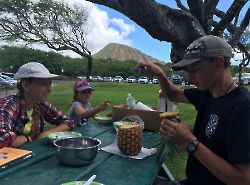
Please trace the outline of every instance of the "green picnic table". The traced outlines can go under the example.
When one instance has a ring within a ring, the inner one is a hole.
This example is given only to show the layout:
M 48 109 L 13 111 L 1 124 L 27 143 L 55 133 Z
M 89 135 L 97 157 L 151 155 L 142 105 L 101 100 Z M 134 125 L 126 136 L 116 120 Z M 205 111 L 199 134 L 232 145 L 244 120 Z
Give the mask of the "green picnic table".
M 140 160 L 133 159 L 113 154 L 99 150 L 94 162 L 88 165 L 77 167 L 71 167 L 60 164 L 55 154 L 55 148 L 51 142 L 46 138 L 22 145 L 20 148 L 33 151 L 35 155 L 29 159 L 21 162 L 1 172 L 0 173 L 0 185 L 59 185 L 66 182 L 81 180 L 86 180 L 94 174 L 96 174 L 96 178 L 95 181 L 100 182 L 106 185 L 152 185 L 157 174 L 161 168 L 167 153 L 167 149 L 161 139 L 160 133 L 149 131 L 143 131 L 143 147 L 148 148 L 156 147 L 157 151 L 155 154 Z M 103 147 L 113 143 L 116 137 L 116 132 L 112 125 L 91 123 L 93 124 L 82 127 L 75 128 L 74 130 L 85 136 L 97 137 L 102 142 L 101 147 Z

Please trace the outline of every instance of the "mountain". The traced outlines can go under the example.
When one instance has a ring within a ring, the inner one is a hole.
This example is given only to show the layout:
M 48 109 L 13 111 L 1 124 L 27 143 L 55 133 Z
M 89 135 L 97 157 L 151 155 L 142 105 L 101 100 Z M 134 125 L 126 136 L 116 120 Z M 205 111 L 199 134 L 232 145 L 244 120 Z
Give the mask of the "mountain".
M 140 61 L 145 61 L 147 60 L 158 63 L 163 63 L 163 61 L 161 61 L 148 55 L 147 55 L 136 49 L 128 46 L 126 45 L 114 43 L 109 43 L 109 44 L 105 46 L 105 47 L 95 54 L 94 53 L 93 58 L 98 59 L 114 60 L 127 61 L 131 60 L 139 62 Z

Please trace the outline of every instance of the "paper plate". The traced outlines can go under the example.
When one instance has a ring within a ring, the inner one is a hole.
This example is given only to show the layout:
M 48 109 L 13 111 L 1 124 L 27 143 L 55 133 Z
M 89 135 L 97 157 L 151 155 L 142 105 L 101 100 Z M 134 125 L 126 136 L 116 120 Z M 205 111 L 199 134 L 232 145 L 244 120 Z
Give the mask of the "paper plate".
M 98 117 L 95 117 L 96 122 L 99 123 L 111 123 L 112 121 L 112 117 L 100 116 L 96 116 Z
M 63 131 L 61 132 L 54 132 L 47 135 L 47 138 L 49 138 L 49 140 L 53 141 L 60 138 L 67 137 L 75 137 L 82 136 L 80 133 L 72 131 Z
M 69 182 L 61 184 L 62 185 L 80 185 L 81 183 L 81 185 L 85 183 L 87 181 L 71 181 L 73 182 Z M 104 185 L 104 184 L 97 182 L 95 182 L 95 181 L 90 184 L 91 185 Z

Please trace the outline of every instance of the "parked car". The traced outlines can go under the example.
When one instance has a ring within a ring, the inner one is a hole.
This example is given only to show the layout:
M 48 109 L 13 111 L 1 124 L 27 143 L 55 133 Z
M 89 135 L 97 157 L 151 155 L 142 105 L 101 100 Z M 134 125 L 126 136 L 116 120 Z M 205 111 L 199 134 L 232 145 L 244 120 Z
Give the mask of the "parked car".
M 188 79 L 182 79 L 182 83 L 185 85 L 191 85 L 193 83 Z
M 105 82 L 113 82 L 113 78 L 111 77 L 104 77 L 103 80 Z
M 119 76 L 115 76 L 114 78 L 114 82 L 124 82 L 124 81 L 123 77 Z
M 149 79 L 148 82 L 149 84 L 153 84 L 153 80 L 151 79 Z
M 246 85 L 250 85 L 250 77 L 246 77 L 243 81 L 243 84 Z
M 175 84 L 182 84 L 183 78 L 179 75 L 178 75 L 174 74 L 176 75 L 171 75 L 169 79 Z
M 149 81 L 148 77 L 141 76 L 143 77 L 138 78 L 138 83 L 148 83 Z
M 242 81 L 244 85 L 248 85 L 248 81 L 250 80 L 248 80 L 250 77 L 250 73 L 242 73 L 241 76 L 241 81 Z M 239 74 L 238 72 L 235 76 L 234 78 L 233 76 L 233 80 L 237 83 L 239 84 Z
M 126 81 L 128 82 L 126 83 L 136 83 L 137 81 L 135 77 L 133 76 L 129 76 Z
M 96 82 L 102 82 L 103 80 L 104 79 L 100 76 L 92 76 L 91 81 Z
M 153 84 L 158 84 L 159 83 L 157 78 L 153 78 L 152 81 Z
M 12 78 L 8 76 L 1 74 L 0 77 L 8 81 L 9 81 L 14 85 L 18 84 L 17 83 L 17 80 L 15 80 Z
M 2 75 L 8 76 L 12 78 L 13 78 L 15 74 L 13 73 L 5 72 L 1 72 Z
M 77 79 L 86 80 L 88 78 L 85 76 L 78 76 Z
M 11 88 L 15 87 L 16 84 L 1 77 L 0 78 L 0 86 L 2 87 L 6 87 Z

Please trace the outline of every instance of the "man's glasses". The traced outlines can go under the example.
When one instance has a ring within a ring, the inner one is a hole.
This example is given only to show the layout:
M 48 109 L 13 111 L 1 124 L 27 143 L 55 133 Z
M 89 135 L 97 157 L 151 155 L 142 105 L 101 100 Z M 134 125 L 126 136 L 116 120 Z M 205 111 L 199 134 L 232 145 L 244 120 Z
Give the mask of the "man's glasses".
M 199 65 L 198 65 L 194 67 L 186 67 L 184 70 L 185 72 L 190 73 L 197 73 L 195 72 L 199 71 L 200 67 L 201 69 L 202 64 L 201 64 Z
M 197 73 L 200 69 L 206 62 L 210 62 L 211 59 L 208 59 L 204 60 L 200 62 L 197 62 L 199 63 L 191 66 L 186 67 L 184 70 L 185 72 L 190 73 Z

